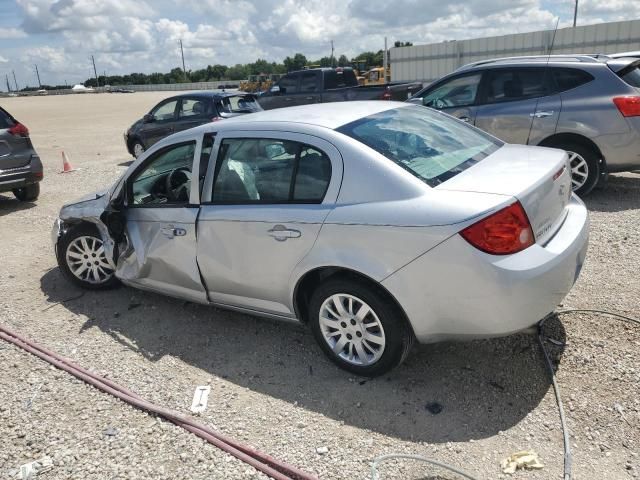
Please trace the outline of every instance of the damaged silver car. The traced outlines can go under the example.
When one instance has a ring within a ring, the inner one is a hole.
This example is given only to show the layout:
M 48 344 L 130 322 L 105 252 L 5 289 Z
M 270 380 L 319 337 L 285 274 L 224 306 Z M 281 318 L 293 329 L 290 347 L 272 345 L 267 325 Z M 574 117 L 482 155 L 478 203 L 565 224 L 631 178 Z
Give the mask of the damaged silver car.
M 204 304 L 210 304 L 259 315 L 307 322 L 323 351 L 339 366 L 360 375 L 380 375 L 402 362 L 415 340 L 425 343 L 448 339 L 467 339 L 505 335 L 528 328 L 555 309 L 576 281 L 586 255 L 589 222 L 585 206 L 571 191 L 570 165 L 565 151 L 506 144 L 447 115 L 418 106 L 393 102 L 350 102 L 279 109 L 209 124 L 167 137 L 140 156 L 111 188 L 63 207 L 53 229 L 53 241 L 61 270 L 78 286 L 95 289 L 112 287 L 120 283 Z

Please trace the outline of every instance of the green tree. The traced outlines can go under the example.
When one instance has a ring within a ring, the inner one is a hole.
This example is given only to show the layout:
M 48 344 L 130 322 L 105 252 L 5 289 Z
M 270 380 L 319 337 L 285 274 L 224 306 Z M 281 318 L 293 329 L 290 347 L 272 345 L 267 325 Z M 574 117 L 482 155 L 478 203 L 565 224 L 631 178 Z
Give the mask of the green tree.
M 293 58 L 288 56 L 284 59 L 283 63 L 286 68 L 287 72 L 299 70 L 303 69 L 308 63 L 307 58 L 301 53 L 296 53 Z
M 413 43 L 411 42 L 395 41 L 394 46 L 395 47 L 402 47 L 413 46 Z
M 350 64 L 350 63 L 347 57 L 343 54 L 338 58 L 338 66 L 343 67 L 349 66 Z

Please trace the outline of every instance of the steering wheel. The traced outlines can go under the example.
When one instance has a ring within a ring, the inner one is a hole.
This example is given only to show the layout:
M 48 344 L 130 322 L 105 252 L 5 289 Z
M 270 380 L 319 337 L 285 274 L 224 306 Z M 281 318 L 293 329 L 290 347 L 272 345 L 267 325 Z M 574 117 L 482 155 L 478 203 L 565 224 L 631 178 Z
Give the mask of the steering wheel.
M 180 201 L 189 201 L 189 189 L 191 178 L 191 171 L 186 167 L 180 167 L 172 170 L 166 177 L 166 193 L 168 200 L 175 202 Z

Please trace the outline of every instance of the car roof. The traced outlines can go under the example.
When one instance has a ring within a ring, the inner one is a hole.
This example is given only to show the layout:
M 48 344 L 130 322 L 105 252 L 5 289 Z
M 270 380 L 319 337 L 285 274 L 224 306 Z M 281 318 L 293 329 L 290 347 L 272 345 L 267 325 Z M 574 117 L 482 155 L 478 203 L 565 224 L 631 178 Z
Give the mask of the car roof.
M 558 54 L 556 55 L 536 55 L 498 58 L 478 61 L 463 66 L 456 70 L 456 72 L 478 68 L 492 66 L 519 65 L 528 65 L 537 66 L 548 63 L 556 65 L 560 63 L 574 64 L 579 63 L 604 64 L 612 58 L 605 55 L 599 54 L 584 54 L 578 55 Z
M 211 98 L 215 99 L 241 95 L 242 96 L 249 95 L 253 95 L 247 92 L 237 91 L 215 91 L 203 90 L 201 91 L 197 91 L 187 92 L 171 97 L 171 99 L 175 99 L 187 97 Z
M 622 52 L 611 54 L 608 55 L 612 58 L 618 58 L 631 57 L 640 58 L 640 51 L 629 51 L 627 52 Z
M 411 107 L 411 104 L 401 102 L 376 100 L 378 101 L 361 101 L 341 102 L 314 104 L 282 108 L 263 111 L 230 118 L 216 124 L 216 129 L 223 129 L 228 125 L 232 128 L 237 128 L 237 123 L 276 122 L 297 123 L 335 129 L 364 117 L 392 109 L 399 108 Z

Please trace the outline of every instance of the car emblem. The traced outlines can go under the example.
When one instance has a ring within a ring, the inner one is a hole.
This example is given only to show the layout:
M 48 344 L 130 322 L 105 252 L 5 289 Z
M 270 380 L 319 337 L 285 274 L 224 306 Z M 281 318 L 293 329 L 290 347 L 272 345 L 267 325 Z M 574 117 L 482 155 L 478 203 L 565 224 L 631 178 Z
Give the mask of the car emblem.
M 565 192 L 565 185 L 563 184 L 561 184 L 558 192 L 560 196 L 564 196 Z

